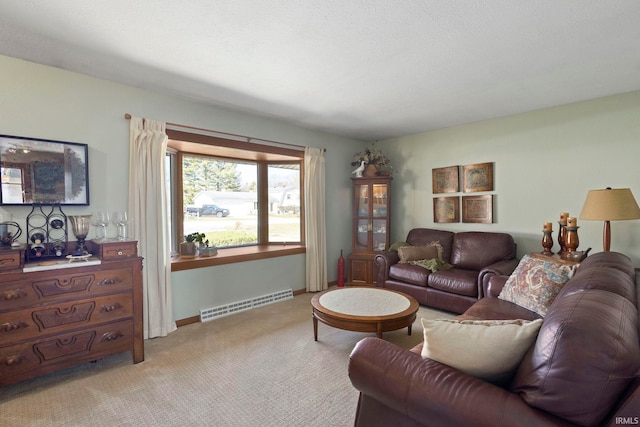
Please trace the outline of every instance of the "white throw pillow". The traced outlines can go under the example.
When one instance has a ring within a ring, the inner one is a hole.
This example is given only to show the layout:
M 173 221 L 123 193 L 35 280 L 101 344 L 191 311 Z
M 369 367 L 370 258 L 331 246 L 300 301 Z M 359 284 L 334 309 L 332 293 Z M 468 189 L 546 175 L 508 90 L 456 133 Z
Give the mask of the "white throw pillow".
M 510 378 L 516 370 L 525 354 L 535 340 L 542 323 L 542 319 L 530 321 L 520 319 L 516 320 L 465 320 L 445 319 L 437 320 L 421 319 L 424 331 L 424 345 L 422 351 L 422 358 L 429 358 L 450 366 L 468 374 L 492 382 L 501 382 Z

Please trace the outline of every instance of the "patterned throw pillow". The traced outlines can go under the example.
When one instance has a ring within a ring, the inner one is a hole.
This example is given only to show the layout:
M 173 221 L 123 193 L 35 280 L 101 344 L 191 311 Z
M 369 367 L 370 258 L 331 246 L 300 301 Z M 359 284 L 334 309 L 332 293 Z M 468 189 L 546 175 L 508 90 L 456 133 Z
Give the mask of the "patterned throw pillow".
M 442 255 L 443 249 L 441 244 L 437 241 L 425 246 L 404 246 L 398 248 L 398 254 L 400 259 L 399 263 L 404 264 L 414 261 L 437 258 L 442 260 Z
M 567 281 L 573 276 L 576 266 L 571 266 L 551 261 L 535 258 L 525 255 L 522 259 L 505 284 L 498 298 L 511 302 L 539 314 L 544 317 L 552 303 Z

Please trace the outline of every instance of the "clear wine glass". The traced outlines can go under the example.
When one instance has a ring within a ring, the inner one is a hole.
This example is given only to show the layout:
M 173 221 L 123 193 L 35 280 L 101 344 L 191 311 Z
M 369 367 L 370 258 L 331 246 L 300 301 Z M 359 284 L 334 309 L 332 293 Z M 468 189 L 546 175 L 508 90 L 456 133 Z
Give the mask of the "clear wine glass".
M 107 227 L 109 224 L 110 218 L 108 212 L 104 212 L 95 212 L 92 217 L 94 226 L 102 228 L 102 237 L 99 238 L 102 240 L 107 240 Z
M 117 238 L 120 240 L 127 240 L 127 232 L 128 216 L 126 211 L 117 211 L 112 213 L 112 220 L 113 224 L 117 226 Z

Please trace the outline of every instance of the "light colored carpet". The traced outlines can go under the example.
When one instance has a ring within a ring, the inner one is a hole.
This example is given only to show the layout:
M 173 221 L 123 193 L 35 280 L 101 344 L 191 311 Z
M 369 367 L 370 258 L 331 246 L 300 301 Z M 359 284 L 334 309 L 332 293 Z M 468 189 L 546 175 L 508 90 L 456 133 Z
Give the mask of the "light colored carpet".
M 128 352 L 17 384 L 0 388 L 0 426 L 217 426 L 352 426 L 358 396 L 347 375 L 348 356 L 356 343 L 369 334 L 339 330 L 319 323 L 319 342 L 314 342 L 310 300 L 313 294 L 303 294 L 288 300 L 207 322 L 187 325 L 166 337 L 145 341 L 145 362 L 134 365 Z M 407 349 L 422 340 L 421 318 L 452 318 L 451 314 L 421 307 L 410 337 L 406 329 L 385 333 L 383 338 Z

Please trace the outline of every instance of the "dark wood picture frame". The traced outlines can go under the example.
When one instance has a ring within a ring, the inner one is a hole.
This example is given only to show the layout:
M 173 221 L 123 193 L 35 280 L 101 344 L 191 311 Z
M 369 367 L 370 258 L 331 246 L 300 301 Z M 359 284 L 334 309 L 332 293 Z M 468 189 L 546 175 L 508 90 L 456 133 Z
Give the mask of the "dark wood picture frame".
M 493 195 L 484 195 L 480 196 L 462 196 L 462 223 L 493 223 Z
M 483 163 L 464 165 L 462 169 L 463 192 L 467 193 L 469 192 L 494 191 L 493 166 L 493 162 L 488 163 Z
M 435 223 L 455 223 L 460 222 L 460 205 L 459 196 L 454 196 L 452 197 L 437 197 L 433 199 L 433 214 Z
M 459 192 L 459 166 L 449 166 L 451 167 L 436 168 L 432 169 L 432 188 L 433 194 L 448 193 Z

